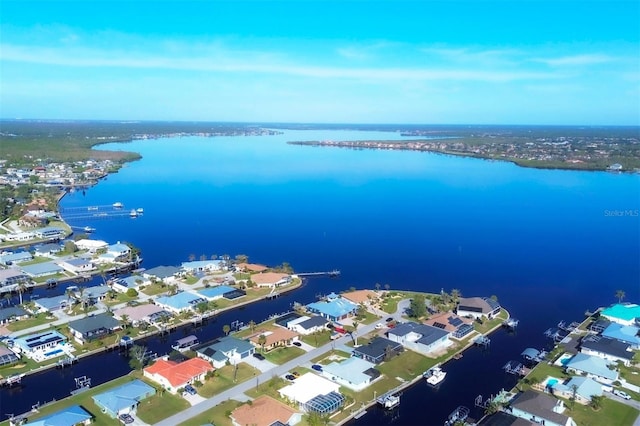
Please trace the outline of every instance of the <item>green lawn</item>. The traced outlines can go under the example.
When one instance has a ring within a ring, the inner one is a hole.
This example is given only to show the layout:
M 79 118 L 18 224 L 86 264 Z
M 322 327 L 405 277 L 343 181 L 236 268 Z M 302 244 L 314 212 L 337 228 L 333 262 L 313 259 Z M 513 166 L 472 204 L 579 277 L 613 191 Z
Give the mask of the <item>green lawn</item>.
M 300 340 L 312 346 L 317 347 L 323 346 L 331 341 L 330 337 L 332 332 L 329 329 L 324 331 L 320 332 L 309 335 L 304 336 L 300 336 Z
M 278 348 L 268 352 L 264 353 L 264 356 L 271 362 L 275 364 L 280 365 L 292 360 L 305 353 L 305 351 L 297 347 L 293 346 L 291 347 L 284 347 Z
M 578 426 L 598 426 L 605 425 L 628 426 L 632 425 L 638 416 L 639 411 L 634 408 L 613 400 L 605 398 L 601 408 L 597 411 L 593 410 L 590 406 L 585 406 L 577 403 L 571 409 L 571 402 L 565 400 L 565 404 L 568 408 L 563 414 L 571 416 Z
M 168 417 L 188 408 L 191 405 L 185 400 L 179 396 L 166 392 L 159 391 L 156 395 L 146 399 L 139 404 L 137 411 L 137 416 L 146 423 L 153 424 Z
M 239 407 L 243 403 L 233 400 L 228 400 L 207 411 L 180 424 L 180 426 L 200 426 L 209 423 L 218 426 L 232 426 L 231 420 L 229 417 L 231 413 L 235 408 Z
M 23 262 L 20 262 L 20 266 L 27 266 L 46 262 L 51 261 L 51 259 L 47 257 L 38 256 L 34 256 L 32 260 L 27 261 Z
M 22 330 L 36 326 L 49 323 L 55 321 L 55 317 L 48 318 L 45 314 L 39 314 L 33 317 L 12 322 L 6 326 L 7 329 L 14 332 L 17 331 Z
M 281 377 L 275 377 L 265 382 L 258 384 L 257 388 L 255 387 L 244 393 L 250 397 L 255 398 L 261 395 L 265 394 L 270 396 L 276 399 L 280 400 L 280 395 L 277 391 L 291 383 Z
M 168 287 L 167 286 L 160 283 L 155 283 L 145 286 L 141 291 L 147 295 L 152 296 L 167 292 L 168 291 Z
M 618 363 L 618 367 L 622 377 L 628 382 L 636 386 L 640 386 L 640 368 L 634 367 L 625 367 L 622 363 Z M 637 356 L 633 358 L 635 359 L 637 357 Z
M 380 364 L 377 368 L 382 373 L 391 378 L 399 377 L 405 380 L 411 380 L 433 366 L 437 362 L 433 359 L 431 359 L 412 351 L 406 350 L 398 356 L 395 356 L 391 359 Z
M 499 315 L 495 318 L 491 320 L 487 320 L 485 319 L 483 323 L 479 324 L 478 322 L 474 321 L 473 325 L 475 330 L 483 334 L 485 334 L 490 330 L 499 325 L 505 320 L 507 319 L 507 313 L 503 308 Z
M 183 281 L 188 285 L 192 285 L 198 282 L 199 280 L 200 279 L 192 275 L 190 275 L 183 279 Z
M 234 379 L 234 366 L 229 365 L 215 371 L 214 376 L 206 381 L 202 386 L 198 387 L 198 393 L 205 398 L 209 398 L 240 383 L 248 380 L 260 374 L 258 370 L 245 363 L 240 363 Z

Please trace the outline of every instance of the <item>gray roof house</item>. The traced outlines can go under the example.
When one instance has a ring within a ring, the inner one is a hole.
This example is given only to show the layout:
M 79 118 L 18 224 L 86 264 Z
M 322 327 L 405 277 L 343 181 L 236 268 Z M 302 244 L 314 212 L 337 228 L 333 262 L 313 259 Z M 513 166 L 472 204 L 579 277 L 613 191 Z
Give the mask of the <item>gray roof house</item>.
M 403 351 L 402 345 L 398 343 L 388 339 L 380 337 L 376 337 L 367 344 L 354 348 L 352 355 L 358 357 L 375 364 L 381 363 L 386 357 L 395 355 Z
M 563 401 L 551 396 L 530 390 L 527 390 L 517 396 L 510 406 L 512 415 L 529 421 L 547 426 L 577 426 L 572 418 L 564 414 L 565 409 Z
M 226 336 L 198 346 L 193 349 L 198 356 L 212 363 L 214 367 L 219 368 L 223 367 L 227 361 L 235 364 L 252 355 L 255 351 L 255 347 L 249 342 L 230 336 Z
M 150 279 L 155 278 L 164 281 L 168 282 L 174 280 L 178 276 L 183 273 L 183 270 L 180 268 L 172 266 L 156 266 L 158 267 L 151 268 L 142 272 L 144 277 Z
M 63 268 L 57 264 L 53 262 L 46 262 L 42 263 L 39 263 L 20 267 L 24 272 L 31 277 L 40 277 L 45 276 L 52 275 L 64 272 Z
M 103 313 L 73 321 L 68 324 L 70 331 L 78 342 L 82 344 L 87 341 L 93 340 L 112 333 L 115 329 L 120 327 L 120 323 L 114 318 L 107 313 Z
M 37 308 L 42 311 L 46 311 L 51 312 L 65 308 L 69 306 L 75 302 L 66 295 L 57 296 L 46 298 L 40 298 L 35 300 L 34 303 Z
M 631 345 L 609 337 L 593 335 L 584 336 L 580 346 L 580 352 L 587 355 L 596 356 L 612 362 L 620 361 L 626 366 L 630 366 L 634 353 L 631 347 Z
M 406 348 L 422 354 L 427 354 L 446 347 L 451 343 L 448 338 L 449 332 L 439 328 L 413 322 L 405 322 L 388 331 L 388 336 L 389 340 L 402 344 Z
M 8 286 L 15 285 L 19 282 L 23 280 L 29 280 L 29 276 L 21 270 L 17 268 L 9 268 L 7 269 L 0 269 L 0 286 Z
M 490 298 L 482 297 L 473 297 L 469 298 L 460 298 L 457 308 L 457 315 L 462 316 L 467 316 L 477 318 L 484 316 L 491 319 L 500 313 L 501 307 L 498 302 Z
M 23 319 L 28 317 L 29 313 L 25 310 L 18 306 L 12 306 L 0 310 L 0 324 L 5 324 L 15 320 Z

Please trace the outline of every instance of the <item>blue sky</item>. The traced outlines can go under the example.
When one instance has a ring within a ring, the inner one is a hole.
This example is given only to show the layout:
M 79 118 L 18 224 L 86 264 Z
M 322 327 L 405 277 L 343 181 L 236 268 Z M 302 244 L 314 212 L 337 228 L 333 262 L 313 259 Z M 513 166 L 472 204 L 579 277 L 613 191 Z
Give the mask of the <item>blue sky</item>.
M 16 118 L 354 123 L 535 124 L 640 125 L 640 1 L 521 1 L 252 1 L 56 1 L 0 0 L 0 118 Z

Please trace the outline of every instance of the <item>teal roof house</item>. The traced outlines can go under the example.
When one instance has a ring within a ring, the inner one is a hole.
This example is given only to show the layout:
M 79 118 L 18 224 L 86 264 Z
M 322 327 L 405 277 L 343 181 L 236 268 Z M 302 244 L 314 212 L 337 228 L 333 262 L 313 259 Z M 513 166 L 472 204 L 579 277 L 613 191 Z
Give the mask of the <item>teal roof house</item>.
M 97 406 L 106 414 L 113 418 L 115 418 L 121 414 L 127 414 L 136 411 L 139 402 L 151 396 L 155 395 L 156 389 L 140 380 L 135 380 L 123 385 L 92 397 Z

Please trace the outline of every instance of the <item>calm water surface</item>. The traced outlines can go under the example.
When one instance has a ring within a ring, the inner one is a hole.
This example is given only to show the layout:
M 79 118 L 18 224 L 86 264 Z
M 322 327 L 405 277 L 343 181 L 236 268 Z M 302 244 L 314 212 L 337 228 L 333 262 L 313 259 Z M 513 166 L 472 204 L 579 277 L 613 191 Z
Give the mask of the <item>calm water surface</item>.
M 111 204 L 120 200 L 128 209 L 144 207 L 144 217 L 86 221 L 73 224 L 96 227 L 95 238 L 133 242 L 143 250 L 144 266 L 178 265 L 191 255 L 247 254 L 252 261 L 273 265 L 287 261 L 299 272 L 341 269 L 340 280 L 312 279 L 301 289 L 273 302 L 266 302 L 227 314 L 201 332 L 207 337 L 219 336 L 223 324 L 236 320 L 259 320 L 288 309 L 294 300 L 309 304 L 317 294 L 389 283 L 391 288 L 436 292 L 456 288 L 465 296 L 496 296 L 521 322 L 516 335 L 501 331 L 493 335 L 491 350 L 470 349 L 461 360 L 448 365 L 449 376 L 437 392 L 422 383 L 405 392 L 399 410 L 388 415 L 374 409 L 354 424 L 440 424 L 457 405 L 472 406 L 476 395 L 494 393 L 515 383 L 500 370 L 506 361 L 517 358 L 524 347 L 546 345 L 542 332 L 559 321 L 581 319 L 584 311 L 615 301 L 615 290 L 624 289 L 629 301 L 640 301 L 640 228 L 638 216 L 613 216 L 611 212 L 640 210 L 640 175 L 525 169 L 511 164 L 425 153 L 305 147 L 285 144 L 290 140 L 328 140 L 401 139 L 397 133 L 350 131 L 288 131 L 278 136 L 161 139 L 107 145 L 102 148 L 141 152 L 143 160 L 132 163 L 85 193 L 77 192 L 62 199 L 61 208 Z M 62 376 L 71 389 L 74 377 L 84 373 L 99 381 L 129 371 L 125 361 L 116 354 L 105 354 L 103 361 L 84 360 L 71 370 L 46 374 Z M 20 390 L 2 393 L 2 412 L 19 411 L 38 400 L 32 392 L 43 379 L 35 376 Z M 174 338 L 167 343 L 153 337 L 148 345 L 163 353 Z M 115 367 L 108 375 L 94 370 L 105 360 Z

